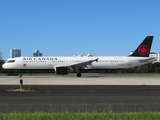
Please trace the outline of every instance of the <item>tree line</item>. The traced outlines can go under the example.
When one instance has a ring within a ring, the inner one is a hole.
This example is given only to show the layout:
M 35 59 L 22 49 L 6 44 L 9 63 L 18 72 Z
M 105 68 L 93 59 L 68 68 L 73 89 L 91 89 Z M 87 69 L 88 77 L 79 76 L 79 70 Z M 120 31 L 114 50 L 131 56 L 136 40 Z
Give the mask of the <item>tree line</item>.
M 1 74 L 4 70 L 2 67 L 2 65 L 6 62 L 4 60 L 0 60 L 0 72 Z
M 160 73 L 160 62 L 155 62 L 157 63 L 151 63 L 137 67 L 130 68 L 128 69 L 119 70 L 116 72 L 123 73 Z
M 111 73 L 160 73 L 160 62 L 156 62 L 154 63 L 150 63 L 145 65 L 137 66 L 139 67 L 134 67 L 126 69 L 116 70 L 108 70 L 102 71 L 100 72 Z

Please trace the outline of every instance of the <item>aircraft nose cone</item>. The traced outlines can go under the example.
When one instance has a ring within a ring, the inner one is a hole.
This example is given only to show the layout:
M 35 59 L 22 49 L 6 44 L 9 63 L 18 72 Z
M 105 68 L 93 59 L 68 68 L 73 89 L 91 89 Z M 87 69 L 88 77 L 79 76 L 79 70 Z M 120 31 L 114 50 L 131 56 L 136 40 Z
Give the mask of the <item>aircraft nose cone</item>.
M 4 69 L 7 68 L 6 64 L 3 64 L 2 66 Z

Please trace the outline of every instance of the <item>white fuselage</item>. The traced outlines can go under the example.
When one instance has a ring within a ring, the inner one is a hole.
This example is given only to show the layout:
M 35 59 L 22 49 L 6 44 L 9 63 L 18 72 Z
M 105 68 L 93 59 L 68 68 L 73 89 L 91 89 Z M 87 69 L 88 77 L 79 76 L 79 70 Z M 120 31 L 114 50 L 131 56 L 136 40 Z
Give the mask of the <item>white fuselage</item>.
M 98 57 L 26 57 L 10 58 L 4 65 L 3 63 L 3 68 L 8 69 L 46 69 L 55 69 L 55 67 L 60 66 L 73 66 L 71 65 L 82 63 L 90 60 L 94 60 L 98 58 L 98 60 L 93 62 L 90 64 L 86 65 L 84 69 L 120 69 L 133 67 L 138 66 L 149 63 L 150 63 L 156 60 L 154 58 L 150 59 L 147 57 L 127 57 L 120 56 L 106 57 L 102 57 L 96 56 Z M 142 61 L 144 62 L 141 62 Z

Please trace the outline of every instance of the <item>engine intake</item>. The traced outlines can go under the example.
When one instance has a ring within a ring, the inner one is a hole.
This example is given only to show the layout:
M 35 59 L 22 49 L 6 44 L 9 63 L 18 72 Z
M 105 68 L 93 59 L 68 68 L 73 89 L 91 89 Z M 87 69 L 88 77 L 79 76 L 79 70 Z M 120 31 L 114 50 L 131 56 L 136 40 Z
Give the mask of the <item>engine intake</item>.
M 57 67 L 56 66 L 55 71 L 56 74 L 65 75 L 69 73 L 69 68 L 67 67 Z

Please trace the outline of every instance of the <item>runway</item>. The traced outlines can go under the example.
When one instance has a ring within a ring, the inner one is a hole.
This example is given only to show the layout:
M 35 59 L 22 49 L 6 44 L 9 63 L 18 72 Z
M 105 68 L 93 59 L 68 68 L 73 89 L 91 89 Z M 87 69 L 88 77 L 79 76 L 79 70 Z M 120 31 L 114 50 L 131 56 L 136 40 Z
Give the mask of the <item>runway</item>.
M 12 91 L 19 88 L 19 78 L 12 76 L 0 76 L 0 112 L 67 112 L 65 111 L 72 112 L 102 112 L 107 111 L 111 112 L 134 111 L 160 111 L 160 94 L 159 77 L 92 77 L 77 78 L 71 77 L 49 77 L 41 76 L 43 77 L 35 76 L 28 76 L 22 78 L 24 82 L 23 88 L 27 91 L 20 92 Z M 133 81 L 135 78 L 135 82 Z
M 26 85 L 160 85 L 160 77 L 159 75 L 149 76 L 134 76 L 130 77 L 126 76 L 116 76 L 106 77 L 100 76 L 96 75 L 98 76 L 89 76 L 78 78 L 74 76 L 71 77 L 67 76 L 22 76 L 24 77 L 20 78 L 16 76 L 0 76 L 0 85 L 18 85 L 21 78 L 23 81 L 23 84 Z

